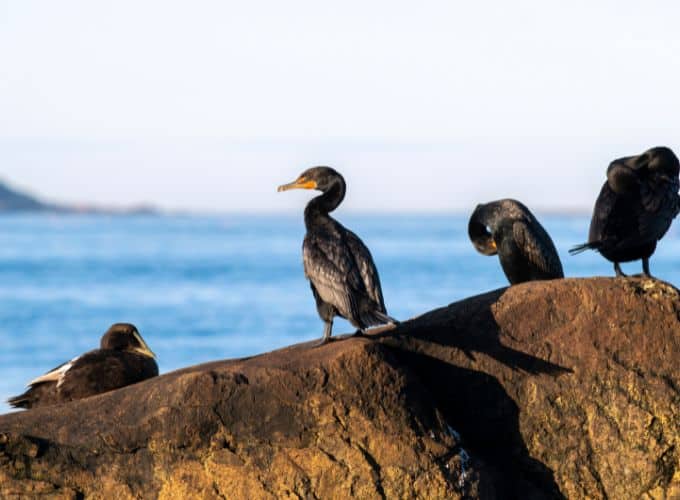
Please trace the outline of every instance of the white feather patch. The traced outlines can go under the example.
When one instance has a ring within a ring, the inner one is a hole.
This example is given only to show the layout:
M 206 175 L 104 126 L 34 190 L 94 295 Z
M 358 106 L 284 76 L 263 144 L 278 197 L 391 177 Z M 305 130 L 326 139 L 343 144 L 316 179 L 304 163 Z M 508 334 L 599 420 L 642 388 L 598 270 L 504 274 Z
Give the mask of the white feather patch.
M 28 385 L 31 386 L 42 383 L 54 381 L 57 381 L 57 388 L 63 383 L 65 375 L 67 372 L 80 357 L 80 356 L 74 358 L 70 361 L 39 377 L 31 381 Z

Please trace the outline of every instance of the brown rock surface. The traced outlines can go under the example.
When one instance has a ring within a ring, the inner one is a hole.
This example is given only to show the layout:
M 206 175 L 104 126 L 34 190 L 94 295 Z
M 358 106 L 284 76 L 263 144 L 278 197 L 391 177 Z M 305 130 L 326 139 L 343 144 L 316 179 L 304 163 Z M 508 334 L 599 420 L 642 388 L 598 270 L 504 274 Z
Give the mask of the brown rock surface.
M 0 497 L 125 498 L 376 498 L 680 498 L 680 293 L 658 280 L 597 278 L 528 283 L 467 299 L 403 323 L 396 329 L 315 348 L 303 344 L 249 359 L 217 362 L 182 370 L 117 391 L 73 403 L 0 417 Z

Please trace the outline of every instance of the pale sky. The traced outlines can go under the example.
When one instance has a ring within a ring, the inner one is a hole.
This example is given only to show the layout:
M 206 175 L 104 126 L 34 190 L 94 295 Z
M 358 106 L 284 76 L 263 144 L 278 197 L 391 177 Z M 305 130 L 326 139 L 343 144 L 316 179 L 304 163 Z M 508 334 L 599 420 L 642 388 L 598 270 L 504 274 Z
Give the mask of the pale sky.
M 273 212 L 299 210 L 310 193 L 277 194 L 274 189 L 311 165 L 328 164 L 343 172 L 349 183 L 346 211 L 466 211 L 479 202 L 513 196 L 538 209 L 591 209 L 610 160 L 663 143 L 680 153 L 680 3 L 675 1 L 407 1 L 141 1 L 0 0 L 0 177 L 54 200 L 122 205 L 148 201 L 170 210 Z

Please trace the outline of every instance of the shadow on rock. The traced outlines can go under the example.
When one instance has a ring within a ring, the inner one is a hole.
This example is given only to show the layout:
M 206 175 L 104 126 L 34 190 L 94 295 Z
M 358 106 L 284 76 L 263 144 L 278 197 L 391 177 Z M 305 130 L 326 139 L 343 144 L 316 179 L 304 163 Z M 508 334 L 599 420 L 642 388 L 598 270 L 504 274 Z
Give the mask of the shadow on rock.
M 565 498 L 560 492 L 551 470 L 541 462 L 532 458 L 522 437 L 519 426 L 519 408 L 496 377 L 476 368 L 476 355 L 482 354 L 514 370 L 521 370 L 530 375 L 542 375 L 556 376 L 573 372 L 567 368 L 502 344 L 500 328 L 491 309 L 507 289 L 502 289 L 441 308 L 404 323 L 392 330 L 375 334 L 374 338 L 392 347 L 405 364 L 412 367 L 428 388 L 448 422 L 462 436 L 464 444 L 493 468 L 501 498 L 541 499 L 546 498 Z
M 518 499 L 536 499 L 565 498 L 560 492 L 550 469 L 530 456 L 519 429 L 519 408 L 495 377 L 481 372 L 460 367 L 427 355 L 405 350 L 395 349 L 402 360 L 410 364 L 419 375 L 424 385 L 428 387 L 440 410 L 451 427 L 462 436 L 464 447 L 487 463 L 496 479 L 495 483 L 499 498 Z
M 504 345 L 500 341 L 500 330 L 489 304 L 495 304 L 507 289 L 500 289 L 438 309 L 403 323 L 395 329 L 379 333 L 372 337 L 386 339 L 400 337 L 408 337 L 436 344 L 446 349 L 455 348 L 463 351 L 468 358 L 475 361 L 474 353 L 482 353 L 511 368 L 525 371 L 532 374 L 542 374 L 557 375 L 573 372 L 570 368 L 561 366 Z

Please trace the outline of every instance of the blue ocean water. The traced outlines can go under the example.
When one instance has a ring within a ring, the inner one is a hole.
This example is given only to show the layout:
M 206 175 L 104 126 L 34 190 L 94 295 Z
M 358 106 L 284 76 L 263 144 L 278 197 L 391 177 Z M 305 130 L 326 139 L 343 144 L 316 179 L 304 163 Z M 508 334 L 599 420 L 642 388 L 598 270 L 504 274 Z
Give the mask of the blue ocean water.
M 3 400 L 24 390 L 26 382 L 78 354 L 97 347 L 102 333 L 114 322 L 131 322 L 137 325 L 144 338 L 157 355 L 161 373 L 207 361 L 257 354 L 292 343 L 320 338 L 322 329 L 308 284 L 302 273 L 301 246 L 304 230 L 302 216 L 218 216 L 138 217 L 11 215 L 0 218 L 0 412 L 9 411 Z M 338 219 L 357 233 L 371 250 L 380 273 L 388 312 L 401 320 L 475 294 L 507 285 L 496 257 L 486 257 L 475 252 L 467 237 L 467 215 L 409 215 L 359 216 L 339 213 Z M 559 249 L 567 276 L 613 275 L 612 265 L 593 252 L 570 258 L 567 249 L 586 240 L 589 217 L 538 215 Z M 680 228 L 673 226 L 650 262 L 653 274 L 680 285 Z M 334 331 L 339 334 L 354 331 L 348 323 L 337 320 Z M 625 272 L 639 273 L 640 262 L 623 265 Z

